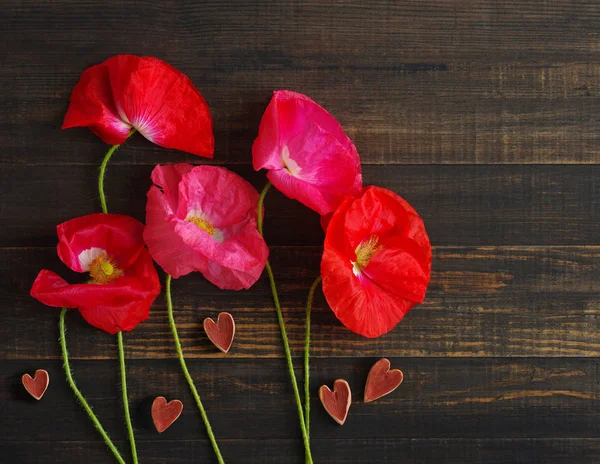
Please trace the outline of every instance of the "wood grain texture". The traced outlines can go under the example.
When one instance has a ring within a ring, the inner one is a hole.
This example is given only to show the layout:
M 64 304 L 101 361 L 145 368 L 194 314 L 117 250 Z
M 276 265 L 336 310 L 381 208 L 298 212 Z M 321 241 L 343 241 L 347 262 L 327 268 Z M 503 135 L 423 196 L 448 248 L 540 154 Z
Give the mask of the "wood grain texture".
M 600 216 L 600 166 L 410 166 L 364 166 L 363 177 L 365 185 L 375 184 L 393 190 L 409 201 L 422 217 L 433 245 L 599 245 Z M 5 187 L 4 200 L 0 213 L 0 246 L 55 246 L 57 241 L 55 229 L 56 225 L 75 216 L 98 211 L 98 195 L 95 182 L 97 166 L 46 166 L 35 169 L 23 166 L 13 166 L 0 169 L 0 181 Z M 269 245 L 322 245 L 324 236 L 320 226 L 318 215 L 297 202 L 289 200 L 273 188 L 265 202 L 265 237 Z M 146 193 L 151 184 L 150 178 L 151 166 L 109 166 L 106 183 L 108 207 L 113 212 L 132 215 L 144 221 Z M 261 189 L 267 181 L 264 173 L 254 172 L 251 166 L 228 166 Z M 300 219 L 304 226 L 297 227 Z
M 448 464 L 474 464 L 478 463 L 501 464 L 511 463 L 522 464 L 550 461 L 554 464 L 596 464 L 600 443 L 597 439 L 474 439 L 464 438 L 452 439 L 367 439 L 334 441 L 318 439 L 312 441 L 314 447 L 313 456 L 320 462 L 332 462 L 350 464 L 365 462 L 376 464 L 396 464 L 399 460 L 416 464 L 428 464 L 441 460 Z M 31 442 L 15 441 L 3 445 L 3 456 L 23 464 L 35 464 L 39 462 L 33 457 L 45 454 L 57 457 L 64 464 L 78 464 L 84 462 L 106 462 L 106 451 L 100 442 L 54 441 Z M 302 464 L 302 457 L 290 455 L 289 450 L 297 446 L 293 440 L 281 439 L 254 440 L 220 440 L 234 456 L 243 456 L 250 462 L 259 462 L 263 464 Z M 162 464 L 164 450 L 168 445 L 170 458 L 181 464 L 208 462 L 212 459 L 212 449 L 207 441 L 195 440 L 161 442 L 149 441 L 140 442 L 140 455 L 144 462 Z M 119 449 L 126 449 L 126 442 L 118 442 Z
M 74 283 L 82 277 L 67 271 L 55 254 L 55 224 L 99 209 L 94 177 L 107 146 L 86 129 L 60 130 L 71 90 L 84 69 L 118 53 L 158 56 L 186 73 L 206 97 L 214 120 L 216 149 L 214 161 L 156 147 L 139 136 L 131 138 L 112 159 L 106 181 L 109 210 L 143 218 L 150 171 L 156 163 L 186 162 L 224 165 L 262 189 L 266 176 L 251 169 L 251 146 L 273 89 L 288 88 L 308 94 L 338 119 L 361 153 L 365 183 L 388 187 L 408 199 L 423 217 L 434 247 L 432 282 L 425 303 L 411 311 L 394 331 L 376 340 L 366 340 L 341 327 L 318 290 L 313 313 L 313 449 L 316 463 L 589 464 L 600 462 L 600 287 L 600 168 L 600 4 L 591 0 L 374 1 L 246 0 L 187 2 L 176 1 L 4 0 L 0 17 L 0 258 L 0 461 L 15 463 L 106 463 L 111 458 L 63 380 L 57 338 L 58 309 L 41 306 L 27 295 L 38 270 L 49 267 Z M 264 277 L 248 292 L 220 292 L 198 274 L 173 281 L 176 315 L 185 350 L 228 463 L 304 463 L 299 430 L 268 285 Z M 158 297 L 149 320 L 125 336 L 133 417 L 142 463 L 214 462 L 214 457 L 175 358 L 163 298 Z M 306 293 L 318 270 L 323 236 L 316 214 L 274 192 L 267 197 L 265 229 L 296 362 L 300 366 Z M 119 396 L 115 338 L 88 327 L 76 313 L 67 316 L 68 340 L 77 381 L 126 456 L 128 450 Z M 348 380 L 359 400 L 370 365 L 384 355 L 405 372 L 405 381 L 396 392 L 369 405 L 354 401 L 346 426 L 336 426 L 316 401 L 316 389 L 340 376 Z M 200 328 L 204 317 L 226 310 L 236 317 L 237 333 L 231 352 L 225 356 L 210 345 Z M 156 395 L 181 398 L 186 405 L 179 421 L 161 436 L 154 431 L 148 411 Z M 19 382 L 21 374 L 41 367 L 50 370 L 51 384 L 42 402 L 28 399 Z
M 361 401 L 365 380 L 369 370 L 377 357 L 346 359 L 318 359 L 312 364 L 312 437 L 327 440 L 394 438 L 552 438 L 596 438 L 600 432 L 597 407 L 589 407 L 600 399 L 597 359 L 519 358 L 514 359 L 472 358 L 445 359 L 425 358 L 389 358 L 393 367 L 402 369 L 405 375 L 404 383 L 393 393 L 368 405 Z M 290 382 L 283 360 L 254 359 L 242 360 L 228 358 L 216 360 L 190 360 L 189 367 L 196 382 L 217 438 L 230 439 L 296 439 L 298 448 L 302 447 Z M 159 441 L 203 439 L 207 436 L 176 359 L 168 360 L 131 360 L 128 364 L 128 384 L 133 417 L 138 439 Z M 73 441 L 84 440 L 94 433 L 92 427 L 64 383 L 60 361 L 44 361 L 52 381 L 43 401 L 28 400 L 16 374 L 36 368 L 37 362 L 12 361 L 3 363 L 2 374 L 7 377 L 0 395 L 7 405 L 3 412 L 4 418 L 13 426 L 0 437 L 0 443 L 21 439 L 26 434 L 41 440 L 51 440 L 58 429 Z M 125 439 L 117 378 L 118 366 L 116 361 L 86 361 L 73 362 L 74 374 L 80 388 L 97 411 L 106 428 L 118 439 Z M 345 378 L 353 390 L 353 400 L 346 423 L 341 428 L 330 418 L 319 403 L 317 391 L 321 384 L 331 385 L 336 378 Z M 180 399 L 185 405 L 178 421 L 163 434 L 157 434 L 150 416 L 150 408 L 155 396 Z
M 415 163 L 599 163 L 598 137 L 600 66 L 597 62 L 600 12 L 594 2 L 555 1 L 541 5 L 536 1 L 433 2 L 355 1 L 320 2 L 214 1 L 185 4 L 172 0 L 151 4 L 135 1 L 100 4 L 90 1 L 67 2 L 64 8 L 32 1 L 11 0 L 3 3 L 4 46 L 0 53 L 4 65 L 0 73 L 5 111 L 0 120 L 1 163 L 43 164 L 96 164 L 99 150 L 96 137 L 82 131 L 59 132 L 71 89 L 85 68 L 119 52 L 154 55 L 163 58 L 189 75 L 206 97 L 215 120 L 217 151 L 216 163 L 246 163 L 262 112 L 273 89 L 288 88 L 309 94 L 335 115 L 355 142 L 365 163 L 392 164 Z M 165 160 L 163 151 L 146 144 L 135 155 L 134 162 L 151 164 Z M 194 159 L 179 153 L 175 159 Z
M 385 336 L 370 341 L 343 328 L 328 307 L 321 291 L 317 291 L 312 318 L 312 354 L 318 357 L 400 356 L 600 356 L 600 323 L 597 310 L 599 303 L 597 284 L 600 262 L 600 247 L 521 247 L 463 248 L 435 247 L 432 280 L 425 303 L 413 309 L 398 327 Z M 236 337 L 228 357 L 279 357 L 283 354 L 276 317 L 265 276 L 248 292 L 222 292 L 196 273 L 173 281 L 173 296 L 180 333 L 188 357 L 225 357 L 208 340 L 201 327 L 204 317 L 215 317 L 221 311 L 229 311 L 236 319 Z M 4 324 L 0 325 L 0 338 L 9 341 L 0 352 L 5 359 L 57 359 L 60 355 L 55 336 L 44 337 L 33 343 L 37 333 L 52 334 L 56 332 L 58 309 L 45 307 L 28 296 L 29 288 L 40 269 L 45 267 L 59 273 L 72 282 L 81 281 L 80 276 L 67 270 L 57 257 L 54 248 L 0 249 L 0 297 L 6 306 L 3 312 Z M 320 260 L 320 248 L 277 247 L 272 250 L 272 263 L 277 279 L 294 355 L 301 356 L 304 340 L 304 305 L 309 286 L 318 272 Z M 163 297 L 159 297 L 153 307 L 150 318 L 126 337 L 129 358 L 171 358 L 175 356 Z M 86 325 L 77 313 L 68 317 L 71 353 L 74 358 L 114 358 L 115 338 Z

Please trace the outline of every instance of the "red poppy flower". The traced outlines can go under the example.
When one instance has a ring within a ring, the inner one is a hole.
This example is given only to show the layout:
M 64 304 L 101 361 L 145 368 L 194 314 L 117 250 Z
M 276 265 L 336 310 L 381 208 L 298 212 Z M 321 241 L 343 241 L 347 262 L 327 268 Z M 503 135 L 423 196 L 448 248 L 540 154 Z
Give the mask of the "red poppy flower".
M 321 267 L 324 294 L 331 308 L 342 323 L 351 330 L 370 338 L 377 337 L 390 331 L 415 304 L 423 301 L 430 278 L 432 253 L 430 242 L 421 218 L 406 201 L 391 191 L 379 187 L 371 186 L 364 189 L 360 197 L 346 199 L 332 217 L 327 228 Z
M 59 241 L 57 251 L 60 259 L 72 270 L 81 273 L 88 272 L 90 277 L 88 283 L 70 284 L 50 270 L 42 270 L 37 277 L 31 289 L 31 296 L 49 306 L 58 307 L 77 308 L 83 317 L 89 324 L 112 334 L 121 331 L 130 331 L 140 322 L 148 318 L 150 305 L 161 291 L 157 273 L 150 256 L 144 245 L 142 236 L 143 224 L 134 218 L 122 215 L 97 213 L 73 219 L 57 226 Z
M 359 195 L 362 185 L 362 176 L 359 155 L 353 143 L 344 133 L 339 123 L 327 111 L 305 95 L 289 91 L 276 91 L 264 114 L 259 127 L 259 134 L 252 147 L 254 170 L 268 169 L 267 177 L 276 188 L 290 198 L 295 199 L 322 215 L 335 211 L 346 195 Z
M 237 290 L 250 287 L 259 279 L 268 257 L 268 249 L 264 240 L 258 232 L 256 220 L 259 195 L 251 185 L 236 174 L 224 168 L 212 166 L 192 166 L 188 164 L 155 166 L 151 177 L 155 185 L 149 189 L 144 237 L 152 256 L 161 267 L 175 278 L 198 270 L 211 282 L 220 288 Z
M 212 158 L 214 150 L 214 142 L 211 117 L 206 102 L 187 76 L 166 63 L 154 57 L 139 57 L 131 55 L 118 55 L 85 70 L 71 95 L 70 104 L 62 128 L 88 127 L 106 143 L 113 145 L 123 143 L 133 127 L 150 141 L 162 147 L 176 149 L 202 156 Z

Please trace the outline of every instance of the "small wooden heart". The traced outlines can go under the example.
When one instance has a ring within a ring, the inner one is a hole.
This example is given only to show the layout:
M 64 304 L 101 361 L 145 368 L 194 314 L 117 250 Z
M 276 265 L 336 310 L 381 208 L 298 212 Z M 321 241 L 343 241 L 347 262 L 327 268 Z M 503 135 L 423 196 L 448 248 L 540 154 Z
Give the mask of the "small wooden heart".
M 326 411 L 339 425 L 343 425 L 346 420 L 351 403 L 352 400 L 350 387 L 347 381 L 338 378 L 334 383 L 334 390 L 332 392 L 327 385 L 322 385 L 319 390 L 319 397 Z
M 27 373 L 22 376 L 22 382 L 25 388 L 30 395 L 37 400 L 40 400 L 43 396 L 47 389 L 49 384 L 49 376 L 48 372 L 42 369 L 38 369 L 35 373 L 33 378 Z
M 232 314 L 225 312 L 221 312 L 218 316 L 217 323 L 215 323 L 213 319 L 209 317 L 206 318 L 203 323 L 204 329 L 208 337 L 215 346 L 224 353 L 228 352 L 232 344 L 235 333 L 235 324 Z
M 364 402 L 367 403 L 378 399 L 394 391 L 403 382 L 403 373 L 398 369 L 390 370 L 391 363 L 388 359 L 382 358 L 375 363 L 370 370 L 367 378 L 364 395 Z
M 155 398 L 152 405 L 151 412 L 153 421 L 156 428 L 159 433 L 163 432 L 177 420 L 181 414 L 183 409 L 183 405 L 181 401 L 175 399 L 169 402 L 167 402 L 165 397 L 160 396 Z

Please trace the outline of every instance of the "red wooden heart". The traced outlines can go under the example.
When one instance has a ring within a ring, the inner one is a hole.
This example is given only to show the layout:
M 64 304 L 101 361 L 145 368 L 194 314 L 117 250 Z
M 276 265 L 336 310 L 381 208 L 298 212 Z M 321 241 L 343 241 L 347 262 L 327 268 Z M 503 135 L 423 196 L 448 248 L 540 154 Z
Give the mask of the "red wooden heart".
M 158 432 L 161 433 L 169 427 L 178 419 L 182 412 L 183 408 L 182 402 L 178 400 L 173 400 L 167 403 L 166 398 L 159 395 L 153 402 L 151 410 L 152 418 L 155 426 Z
M 215 346 L 224 353 L 228 352 L 232 344 L 235 333 L 235 324 L 232 314 L 225 312 L 221 312 L 218 316 L 217 324 L 213 319 L 209 317 L 204 320 L 203 326 L 208 337 Z
M 35 373 L 33 378 L 27 373 L 22 376 L 22 382 L 25 388 L 30 395 L 37 400 L 41 399 L 46 391 L 49 384 L 49 376 L 48 372 L 42 369 L 38 369 Z
M 366 403 L 371 402 L 388 394 L 395 390 L 403 382 L 403 373 L 398 369 L 390 370 L 390 362 L 387 358 L 382 358 L 373 365 L 368 375 L 365 388 L 364 397 L 364 402 Z
M 328 413 L 339 425 L 343 425 L 347 417 L 351 402 L 351 392 L 349 384 L 344 379 L 337 379 L 334 383 L 334 390 L 332 392 L 327 385 L 322 385 L 319 390 L 319 397 L 325 409 Z

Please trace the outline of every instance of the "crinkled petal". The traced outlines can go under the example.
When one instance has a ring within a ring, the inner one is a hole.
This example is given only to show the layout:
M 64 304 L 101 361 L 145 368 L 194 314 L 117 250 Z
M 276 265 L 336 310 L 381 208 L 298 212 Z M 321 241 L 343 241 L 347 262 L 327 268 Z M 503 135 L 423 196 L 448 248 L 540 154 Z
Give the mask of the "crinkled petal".
M 178 222 L 172 212 L 169 202 L 169 196 L 162 193 L 158 187 L 152 186 L 148 194 L 148 199 L 146 207 L 146 226 L 143 233 L 144 239 L 153 258 L 164 270 L 175 279 L 194 271 L 204 272 L 208 264 L 205 256 L 192 250 L 190 246 L 185 243 L 182 238 L 175 230 L 175 226 Z
M 386 292 L 414 302 L 423 302 L 429 281 L 430 269 L 430 261 L 426 261 L 421 248 L 412 239 L 402 239 L 397 247 L 391 248 L 384 242 L 380 242 L 383 248 L 375 254 L 362 272 Z
M 136 260 L 144 245 L 142 234 L 144 224 L 133 218 L 125 215 L 96 213 L 72 219 L 57 226 L 57 231 L 59 238 L 57 249 L 60 259 L 71 269 L 77 272 L 83 272 L 88 271 L 81 259 L 82 253 L 92 249 L 105 251 L 110 258 L 116 261 L 120 268 L 126 268 Z
M 62 127 L 64 129 L 75 127 L 87 127 L 106 143 L 111 145 L 124 143 L 132 127 L 120 118 L 115 103 L 110 83 L 108 64 L 104 63 L 90 67 L 83 72 L 79 81 L 74 88 L 70 98 L 70 103 Z
M 177 214 L 179 218 L 184 219 L 191 213 L 202 213 L 215 228 L 224 229 L 233 225 L 250 221 L 255 223 L 259 196 L 254 187 L 238 175 L 225 168 L 214 166 L 197 166 L 183 176 L 179 185 L 179 203 Z
M 321 271 L 323 278 L 323 291 L 328 303 L 338 319 L 348 328 L 354 332 L 370 338 L 378 337 L 392 330 L 395 326 L 414 305 L 414 302 L 387 292 L 382 289 L 372 282 L 362 282 L 354 275 L 351 264 L 347 258 L 331 250 L 325 249 L 321 265 Z
M 307 121 L 302 132 L 291 135 L 285 140 L 282 149 L 283 157 L 282 159 L 288 170 L 296 177 L 301 180 L 333 194 L 342 195 L 358 195 L 362 187 L 362 177 L 359 157 L 357 153 L 348 151 L 331 133 L 324 130 L 314 122 Z
M 297 200 L 309 208 L 321 215 L 325 215 L 333 211 L 343 201 L 344 197 L 340 195 L 333 195 L 315 186 L 305 182 L 291 175 L 285 170 L 272 170 L 267 172 L 267 177 L 272 184 L 281 192 L 291 199 Z
M 192 165 L 185 163 L 178 163 L 180 164 L 160 165 L 156 165 L 151 174 L 152 182 L 162 190 L 170 208 L 169 212 L 174 214 L 177 212 L 179 200 L 179 184 L 183 176 L 188 173 L 193 169 Z
M 144 137 L 162 147 L 175 149 L 206 157 L 212 158 L 214 150 L 214 143 L 212 121 L 208 107 L 204 99 L 188 77 L 168 64 L 154 57 L 139 57 L 131 55 L 118 55 L 108 59 L 105 63 L 107 67 L 116 108 L 121 119 L 129 123 L 139 131 Z
M 179 221 L 174 228 L 190 249 L 223 266 L 242 271 L 247 271 L 259 266 L 264 267 L 268 254 L 268 250 L 265 242 L 252 223 L 248 223 L 238 230 L 236 235 L 228 237 L 222 242 L 216 241 L 207 233 L 193 224 L 185 221 Z
M 160 285 L 157 274 L 147 250 L 143 250 L 136 261 L 126 271 L 126 275 L 109 284 L 69 284 L 55 273 L 45 270 L 40 272 L 31 289 L 31 296 L 46 305 L 57 307 L 77 308 L 89 324 L 112 334 L 121 331 L 130 331 L 140 322 L 148 317 L 150 306 L 160 291 Z
M 178 165 L 174 168 L 156 167 L 152 179 L 164 188 L 162 192 L 156 185 L 150 189 L 148 196 L 146 226 L 143 236 L 154 259 L 167 272 L 176 277 L 195 271 L 201 272 L 209 280 L 221 288 L 232 289 L 247 288 L 256 282 L 267 260 L 268 248 L 256 228 L 256 215 L 258 194 L 252 186 L 237 175 L 223 168 L 210 166 L 199 166 L 189 170 Z M 200 218 L 209 222 L 216 229 L 212 235 L 190 220 L 190 218 Z M 175 183 L 178 179 L 179 183 L 175 194 Z M 178 205 L 174 212 L 175 199 Z
M 263 260 L 252 260 L 256 263 L 254 266 L 245 271 L 235 269 L 220 265 L 219 263 L 209 260 L 207 268 L 203 273 L 204 277 L 216 286 L 222 289 L 234 290 L 249 289 L 260 278 L 266 262 L 266 258 Z

